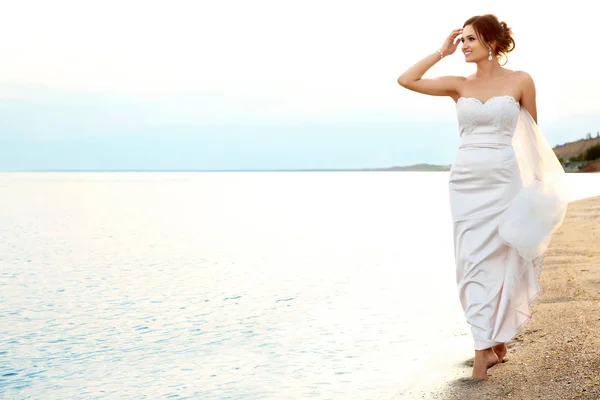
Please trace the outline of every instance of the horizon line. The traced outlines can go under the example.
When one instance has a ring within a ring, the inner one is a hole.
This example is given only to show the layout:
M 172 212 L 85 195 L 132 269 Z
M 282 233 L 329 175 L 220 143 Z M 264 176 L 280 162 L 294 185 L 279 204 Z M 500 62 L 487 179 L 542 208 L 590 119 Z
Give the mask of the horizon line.
M 350 171 L 388 171 L 392 172 L 407 168 L 423 166 L 434 167 L 449 167 L 452 165 L 438 164 L 432 164 L 420 163 L 404 166 L 365 168 L 298 168 L 276 169 L 43 169 L 21 170 L 0 170 L 0 173 L 24 173 L 61 172 L 301 172 Z

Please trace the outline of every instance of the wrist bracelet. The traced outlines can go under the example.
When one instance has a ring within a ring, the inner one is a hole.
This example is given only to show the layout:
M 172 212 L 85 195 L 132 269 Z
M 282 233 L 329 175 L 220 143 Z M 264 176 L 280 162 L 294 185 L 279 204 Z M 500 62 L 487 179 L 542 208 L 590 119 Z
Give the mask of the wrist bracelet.
M 440 50 L 436 50 L 436 53 L 437 51 L 440 55 L 440 60 L 444 57 L 443 52 Z

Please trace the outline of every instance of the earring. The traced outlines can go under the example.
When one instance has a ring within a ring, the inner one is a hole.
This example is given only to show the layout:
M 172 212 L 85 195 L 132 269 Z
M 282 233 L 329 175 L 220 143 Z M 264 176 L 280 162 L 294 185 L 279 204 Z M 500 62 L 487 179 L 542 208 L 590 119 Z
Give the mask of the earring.
M 489 52 L 488 60 L 491 61 L 492 61 L 493 57 L 492 59 L 492 52 L 490 47 Z

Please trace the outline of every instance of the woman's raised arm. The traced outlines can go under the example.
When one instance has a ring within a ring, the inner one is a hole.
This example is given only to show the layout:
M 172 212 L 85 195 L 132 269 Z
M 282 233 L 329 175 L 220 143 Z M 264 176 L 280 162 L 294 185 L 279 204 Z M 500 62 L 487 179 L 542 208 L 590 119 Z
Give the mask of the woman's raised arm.
M 465 78 L 457 76 L 445 76 L 433 79 L 422 79 L 422 76 L 434 65 L 447 55 L 453 54 L 461 40 L 457 37 L 462 33 L 462 29 L 455 29 L 448 37 L 441 48 L 437 51 L 427 56 L 412 66 L 401 75 L 398 79 L 398 83 L 402 86 L 410 90 L 429 95 L 458 97 L 458 88 Z

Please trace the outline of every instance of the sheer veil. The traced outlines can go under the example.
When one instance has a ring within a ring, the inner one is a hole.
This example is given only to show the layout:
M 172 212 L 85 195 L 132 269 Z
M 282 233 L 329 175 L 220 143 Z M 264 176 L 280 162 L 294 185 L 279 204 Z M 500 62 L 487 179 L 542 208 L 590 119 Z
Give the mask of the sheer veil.
M 536 273 L 540 273 L 545 255 L 552 235 L 562 224 L 568 206 L 569 196 L 565 172 L 551 147 L 540 131 L 535 121 L 525 108 L 521 107 L 519 114 L 516 130 L 513 136 L 513 146 L 520 172 L 523 187 L 499 218 L 499 234 L 503 241 L 512 247 L 516 248 L 522 257 L 533 262 Z

